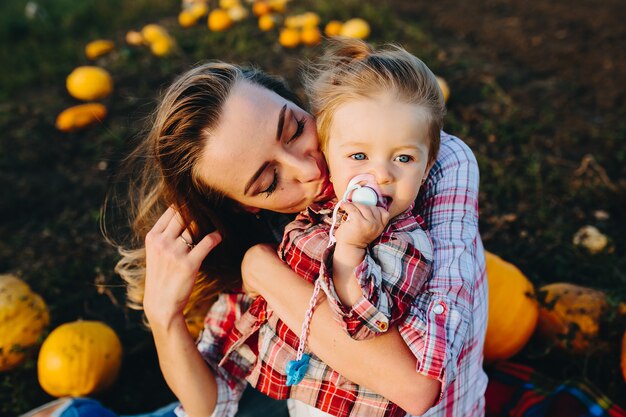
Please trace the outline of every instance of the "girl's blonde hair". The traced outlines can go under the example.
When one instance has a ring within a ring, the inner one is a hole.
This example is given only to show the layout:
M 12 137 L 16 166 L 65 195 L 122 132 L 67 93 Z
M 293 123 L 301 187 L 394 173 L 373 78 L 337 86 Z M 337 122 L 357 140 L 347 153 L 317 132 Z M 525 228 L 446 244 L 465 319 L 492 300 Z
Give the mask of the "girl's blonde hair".
M 244 68 L 220 62 L 209 62 L 191 69 L 175 80 L 163 94 L 149 122 L 149 130 L 135 149 L 125 160 L 121 178 L 129 177 L 128 188 L 119 193 L 112 189 L 103 204 L 101 228 L 107 240 L 117 247 L 122 257 L 114 269 L 127 284 L 127 306 L 142 310 L 146 268 L 145 236 L 168 207 L 173 205 L 181 215 L 195 242 L 215 229 L 219 230 L 224 239 L 203 262 L 186 312 L 202 300 L 214 297 L 222 291 L 234 288 L 240 284 L 240 263 L 247 248 L 268 236 L 266 231 L 253 216 L 238 208 L 237 203 L 228 199 L 220 192 L 210 188 L 200 180 L 197 171 L 199 158 L 212 132 L 218 125 L 223 106 L 236 82 L 249 82 L 268 89 L 299 105 L 299 100 L 282 81 L 254 68 Z M 112 239 L 108 220 L 113 209 L 127 219 L 128 233 L 120 239 Z
M 382 93 L 393 93 L 398 100 L 419 106 L 424 109 L 428 119 L 430 144 L 429 149 L 429 163 L 436 159 L 438 152 L 445 108 L 443 96 L 434 74 L 422 61 L 399 46 L 390 45 L 376 50 L 364 41 L 354 39 L 337 37 L 330 40 L 324 54 L 318 62 L 310 66 L 304 77 L 304 83 L 307 94 L 311 102 L 312 112 L 316 118 L 321 149 L 326 151 L 334 113 L 339 106 L 351 100 L 376 97 Z

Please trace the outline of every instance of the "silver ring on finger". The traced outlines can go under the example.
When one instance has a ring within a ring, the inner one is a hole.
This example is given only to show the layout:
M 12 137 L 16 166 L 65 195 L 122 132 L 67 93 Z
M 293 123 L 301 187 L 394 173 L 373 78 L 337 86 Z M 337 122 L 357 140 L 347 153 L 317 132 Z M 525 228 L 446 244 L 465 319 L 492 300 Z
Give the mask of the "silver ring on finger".
M 185 238 L 183 235 L 179 235 L 180 239 L 186 244 L 189 249 L 193 249 L 195 246 L 196 245 L 186 239 Z

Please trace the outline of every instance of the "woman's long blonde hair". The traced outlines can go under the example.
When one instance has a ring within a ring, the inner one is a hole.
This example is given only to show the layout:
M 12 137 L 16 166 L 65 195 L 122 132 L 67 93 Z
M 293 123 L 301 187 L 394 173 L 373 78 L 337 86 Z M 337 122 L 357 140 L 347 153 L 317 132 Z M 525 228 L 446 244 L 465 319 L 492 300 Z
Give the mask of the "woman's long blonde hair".
M 186 312 L 199 303 L 216 296 L 219 292 L 237 287 L 240 283 L 240 262 L 246 249 L 266 237 L 265 230 L 253 216 L 238 208 L 237 204 L 199 180 L 196 170 L 202 150 L 219 122 L 222 109 L 235 83 L 245 81 L 264 87 L 300 105 L 299 100 L 282 81 L 254 68 L 244 68 L 220 62 L 209 62 L 192 68 L 174 81 L 163 94 L 149 122 L 149 128 L 139 144 L 124 161 L 121 179 L 127 179 L 128 190 L 121 192 L 112 188 L 103 204 L 101 227 L 106 239 L 115 246 L 122 257 L 114 269 L 127 284 L 127 306 L 142 310 L 146 269 L 145 236 L 168 207 L 172 205 L 178 210 L 196 242 L 216 228 L 223 237 L 222 243 L 212 251 L 202 264 Z M 111 229 L 120 230 L 119 226 L 128 228 L 126 236 L 112 238 Z M 113 211 L 127 218 L 127 225 L 120 225 Z

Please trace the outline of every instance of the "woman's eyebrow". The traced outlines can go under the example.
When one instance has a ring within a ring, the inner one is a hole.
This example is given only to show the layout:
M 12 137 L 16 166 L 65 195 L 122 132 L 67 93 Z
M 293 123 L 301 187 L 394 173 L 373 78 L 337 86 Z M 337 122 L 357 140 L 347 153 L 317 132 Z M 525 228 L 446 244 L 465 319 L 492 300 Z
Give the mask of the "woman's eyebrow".
M 285 113 L 287 108 L 287 104 L 285 104 L 281 109 L 278 120 L 277 129 L 276 140 L 279 141 L 282 135 L 282 133 L 284 126 Z

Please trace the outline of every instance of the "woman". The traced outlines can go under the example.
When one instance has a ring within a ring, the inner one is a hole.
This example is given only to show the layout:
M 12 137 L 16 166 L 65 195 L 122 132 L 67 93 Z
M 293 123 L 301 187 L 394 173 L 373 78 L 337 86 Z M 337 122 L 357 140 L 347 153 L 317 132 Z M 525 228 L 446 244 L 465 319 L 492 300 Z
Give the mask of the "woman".
M 154 336 L 164 376 L 189 415 L 228 415 L 239 398 L 242 388 L 227 384 L 228 376 L 200 354 L 185 325 L 183 311 L 191 295 L 204 297 L 240 285 L 233 270 L 240 262 L 234 254 L 242 254 L 253 243 L 263 240 L 263 225 L 280 238 L 283 224 L 290 218 L 271 213 L 296 213 L 329 191 L 325 162 L 319 150 L 314 121 L 282 83 L 260 72 L 221 63 L 210 63 L 194 68 L 175 81 L 162 98 L 151 131 L 131 160 L 145 162 L 139 181 L 134 184 L 133 224 L 137 247 L 125 250 L 117 269 L 128 283 L 130 304 L 143 307 Z M 429 226 L 435 249 L 434 271 L 425 295 L 415 301 L 411 319 L 423 336 L 416 340 L 404 341 L 395 329 L 375 339 L 354 342 L 335 322 L 325 301 L 316 310 L 310 327 L 309 346 L 314 353 L 345 377 L 390 399 L 412 414 L 483 416 L 486 377 L 482 369 L 482 346 L 486 322 L 486 288 L 483 251 L 477 228 L 478 173 L 475 158 L 460 140 L 442 133 L 441 152 L 416 203 Z M 314 288 L 279 260 L 272 246 L 261 244 L 246 251 L 241 266 L 244 287 L 249 294 L 261 294 L 276 313 L 290 328 L 298 330 Z M 201 384 L 206 402 L 195 404 L 198 393 L 187 391 Z

